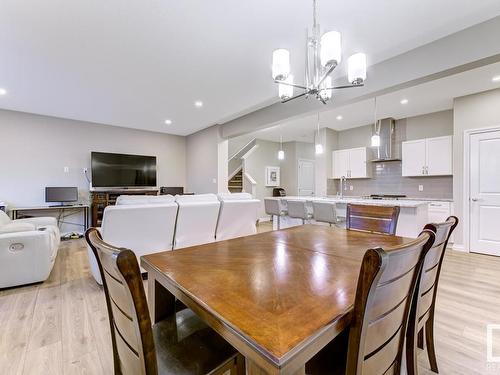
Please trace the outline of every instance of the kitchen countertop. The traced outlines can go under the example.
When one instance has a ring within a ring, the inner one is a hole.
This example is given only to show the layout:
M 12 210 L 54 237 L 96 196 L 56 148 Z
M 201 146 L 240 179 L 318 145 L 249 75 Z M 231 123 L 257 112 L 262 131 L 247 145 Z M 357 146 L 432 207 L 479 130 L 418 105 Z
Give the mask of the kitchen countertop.
M 452 202 L 455 200 L 452 198 L 439 198 L 419 197 L 406 197 L 402 198 L 398 198 L 397 200 L 417 201 L 436 202 Z M 345 198 L 350 199 L 368 199 L 363 196 L 345 196 Z M 334 195 L 330 195 L 329 198 L 336 198 L 338 197 Z
M 309 201 L 318 200 L 323 200 L 338 203 L 343 203 L 347 204 L 349 203 L 370 205 L 381 206 L 396 206 L 410 208 L 415 208 L 423 205 L 427 205 L 429 201 L 417 200 L 387 200 L 369 199 L 358 197 L 347 197 L 341 198 L 336 196 L 320 197 L 308 197 L 290 196 L 286 196 L 281 199 L 304 199 Z

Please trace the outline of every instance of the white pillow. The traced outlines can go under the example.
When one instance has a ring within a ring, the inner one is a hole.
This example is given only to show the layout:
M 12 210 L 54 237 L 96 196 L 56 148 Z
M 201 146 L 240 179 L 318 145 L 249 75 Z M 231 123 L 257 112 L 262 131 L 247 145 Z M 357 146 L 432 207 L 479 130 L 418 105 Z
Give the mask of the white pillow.
M 30 223 L 25 223 L 27 222 L 20 223 L 14 221 L 8 224 L 7 224 L 0 227 L 0 234 L 11 233 L 19 232 L 34 231 L 36 230 L 36 226 Z

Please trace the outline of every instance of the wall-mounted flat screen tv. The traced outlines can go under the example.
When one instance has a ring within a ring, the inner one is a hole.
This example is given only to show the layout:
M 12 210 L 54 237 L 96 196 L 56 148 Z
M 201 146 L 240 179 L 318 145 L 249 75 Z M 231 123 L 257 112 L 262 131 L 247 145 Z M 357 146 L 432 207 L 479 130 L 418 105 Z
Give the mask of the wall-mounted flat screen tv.
M 148 156 L 121 154 L 98 152 L 91 152 L 91 161 L 92 185 L 94 188 L 125 187 L 156 187 L 157 183 L 157 178 L 156 157 L 152 156 Z

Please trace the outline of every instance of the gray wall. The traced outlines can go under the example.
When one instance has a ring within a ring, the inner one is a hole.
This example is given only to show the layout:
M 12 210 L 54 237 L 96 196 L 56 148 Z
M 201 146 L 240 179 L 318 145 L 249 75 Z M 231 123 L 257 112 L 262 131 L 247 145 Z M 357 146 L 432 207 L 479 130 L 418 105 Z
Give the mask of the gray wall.
M 283 149 L 285 153 L 285 160 L 279 160 L 277 156 L 280 146 L 278 142 L 257 139 L 256 144 L 258 147 L 244 160 L 244 172 L 248 174 L 257 182 L 255 198 L 262 200 L 262 206 L 259 212 L 259 217 L 266 217 L 263 202 L 263 198 L 272 196 L 273 187 L 265 187 L 265 166 L 280 166 L 280 186 L 286 190 L 287 195 L 296 195 L 297 191 L 298 175 L 297 176 L 298 164 L 298 159 L 303 159 L 314 160 L 314 146 L 312 143 L 300 142 L 287 142 L 283 143 Z
M 451 199 L 453 195 L 453 176 L 427 177 L 401 177 L 401 162 L 372 163 L 372 179 L 353 179 L 348 181 L 348 185 L 354 188 L 343 193 L 352 196 L 368 195 L 376 193 L 385 194 L 403 194 L 413 197 L 445 199 Z M 453 134 L 453 110 L 439 112 L 397 120 L 396 126 L 406 125 L 406 140 L 410 140 L 435 137 Z M 372 131 L 372 125 L 359 127 L 338 132 L 338 149 L 343 149 L 370 146 Z M 338 191 L 339 185 L 337 181 L 328 181 L 328 194 L 333 195 Z M 423 192 L 418 190 L 419 185 L 423 185 Z
M 328 189 L 328 179 L 332 177 L 332 151 L 338 148 L 338 132 L 328 128 L 322 128 L 319 133 L 319 141 L 324 147 L 324 154 L 315 155 L 315 195 L 319 196 L 323 196 L 327 195 Z
M 464 165 L 463 161 L 464 155 L 464 131 L 470 129 L 496 127 L 500 125 L 500 89 L 454 99 L 454 142 L 453 146 L 454 156 L 453 168 L 454 176 L 454 205 L 455 213 L 459 218 L 463 220 L 463 202 L 464 198 L 463 191 L 463 171 Z M 459 224 L 456 230 L 455 240 L 457 245 L 464 245 L 463 235 L 464 231 L 463 226 Z
M 227 191 L 227 162 L 228 142 L 220 137 L 219 126 L 215 125 L 187 136 L 186 145 L 186 152 L 187 188 L 190 192 L 201 193 L 215 193 Z
M 272 196 L 273 187 L 265 187 L 265 168 L 268 166 L 281 166 L 280 160 L 278 160 L 277 155 L 279 148 L 279 143 L 262 140 L 257 140 L 256 144 L 258 146 L 244 161 L 244 172 L 248 174 L 257 182 L 255 198 L 261 200 L 261 205 L 259 209 L 258 217 L 261 218 L 266 216 L 264 206 L 264 198 Z M 282 182 L 284 175 L 283 168 L 280 168 L 280 178 Z
M 448 110 L 407 118 L 406 121 L 406 140 L 414 140 L 424 138 L 428 138 L 444 136 L 453 134 L 453 110 Z
M 90 151 L 97 151 L 149 155 L 156 156 L 158 165 L 158 186 L 185 186 L 186 182 L 185 137 L 130 129 L 4 110 L 0 110 L 0 135 L 2 142 L 0 149 L 0 199 L 12 207 L 45 205 L 44 187 L 49 186 L 78 186 L 80 193 L 81 203 L 88 203 L 88 195 L 89 185 L 83 174 L 83 168 L 88 168 L 90 173 Z M 69 167 L 69 173 L 64 172 L 65 167 Z M 82 230 L 77 227 L 66 230 Z
M 280 163 L 281 167 L 280 171 L 281 173 L 281 187 L 283 187 L 288 195 L 296 195 L 297 191 L 297 167 L 296 142 L 284 142 L 283 145 L 283 149 L 285 153 L 285 159 Z

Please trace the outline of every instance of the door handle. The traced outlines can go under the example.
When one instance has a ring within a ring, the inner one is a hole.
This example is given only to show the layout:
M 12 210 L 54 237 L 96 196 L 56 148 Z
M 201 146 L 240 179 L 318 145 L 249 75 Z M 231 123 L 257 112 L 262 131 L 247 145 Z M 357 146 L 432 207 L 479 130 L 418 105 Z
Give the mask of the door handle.
M 471 198 L 471 201 L 475 202 L 479 201 L 479 198 Z

